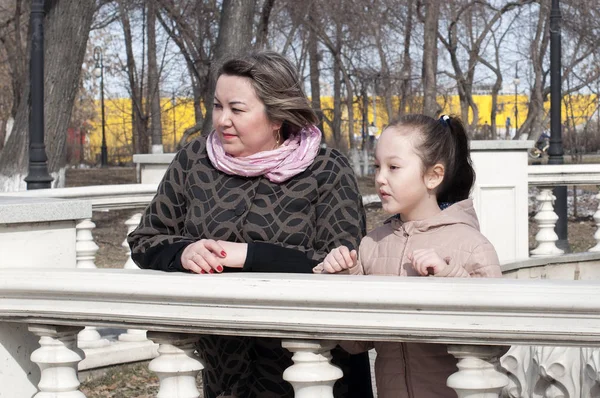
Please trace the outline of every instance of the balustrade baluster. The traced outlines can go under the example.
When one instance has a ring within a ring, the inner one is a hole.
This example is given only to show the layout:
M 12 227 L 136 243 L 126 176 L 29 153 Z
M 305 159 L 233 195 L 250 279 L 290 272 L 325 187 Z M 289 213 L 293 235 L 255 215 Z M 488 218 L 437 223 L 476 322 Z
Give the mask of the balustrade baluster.
M 580 348 L 568 347 L 558 347 L 534 346 L 532 358 L 538 373 L 533 385 L 532 398 L 577 398 L 581 397 L 581 384 L 580 380 L 581 368 L 581 353 Z
M 516 398 L 529 397 L 531 387 L 530 382 L 532 378 L 532 371 L 531 352 L 532 348 L 529 346 L 512 346 L 506 354 L 500 360 L 502 367 L 506 372 L 509 379 L 509 383 L 503 390 L 503 397 Z
M 79 391 L 79 381 L 77 375 L 77 365 L 84 358 L 85 354 L 75 344 L 77 332 L 81 331 L 80 327 L 41 325 L 30 325 L 28 330 L 40 338 L 40 347 L 31 354 L 31 361 L 37 364 L 41 371 L 41 378 L 38 386 L 39 391 L 33 398 L 85 398 L 84 394 Z
M 509 381 L 506 375 L 498 370 L 499 365 L 497 358 L 502 351 L 502 347 L 492 346 L 482 346 L 452 345 L 448 347 L 448 352 L 454 356 L 459 360 L 457 366 L 459 370 L 448 378 L 447 385 L 456 391 L 459 398 L 498 398 L 500 393 Z
M 594 398 L 600 396 L 600 348 L 581 348 L 582 354 L 582 364 L 583 368 L 582 373 L 582 398 Z
M 76 268 L 88 268 L 93 269 L 97 268 L 95 264 L 95 256 L 99 248 L 95 242 L 92 233 L 92 231 L 96 226 L 91 219 L 83 219 L 76 226 Z
M 153 372 L 157 374 L 160 382 L 160 387 L 156 398 L 196 398 L 200 397 L 200 392 L 197 387 L 196 382 L 197 375 L 204 367 L 202 363 L 193 355 L 194 344 L 198 339 L 197 335 L 155 332 L 149 332 L 149 338 L 159 345 L 158 351 L 159 356 L 151 361 L 148 368 Z
M 593 218 L 595 222 L 596 226 L 596 231 L 594 234 L 594 238 L 597 242 L 595 246 L 589 249 L 590 252 L 600 252 L 600 193 L 594 197 L 598 200 L 598 204 L 597 211 L 594 213 Z
M 564 251 L 556 247 L 556 243 L 558 237 L 554 230 L 558 215 L 554 212 L 553 203 L 556 198 L 552 193 L 551 188 L 541 188 L 540 194 L 536 196 L 536 200 L 540 203 L 539 207 L 539 211 L 534 218 L 538 222 L 539 230 L 535 237 L 537 243 L 537 247 L 531 251 L 531 256 L 536 257 L 558 255 L 563 254 Z
M 122 334 L 118 336 L 119 341 L 132 342 L 138 342 L 147 341 L 146 330 L 128 329 L 127 332 Z M 124 222 L 127 227 L 127 236 L 130 233 L 138 226 L 142 216 L 142 213 L 136 213 L 131 217 Z M 133 261 L 131 257 L 131 251 L 127 241 L 127 237 L 122 243 L 122 247 L 126 248 L 127 254 L 127 260 L 124 266 L 124 269 L 140 269 Z
M 127 241 L 127 236 L 122 243 L 122 247 L 126 248 L 127 254 L 127 259 L 124 265 L 123 269 L 140 269 L 133 261 L 131 257 L 131 251 L 129 245 Z M 137 213 L 124 222 L 127 227 L 127 235 L 129 235 L 139 224 L 143 213 Z
M 336 366 L 331 364 L 331 358 L 330 350 L 335 347 L 335 343 L 327 341 L 299 340 L 283 340 L 282 346 L 293 353 L 293 360 L 294 364 L 285 370 L 282 378 L 294 386 L 295 398 L 312 398 L 317 397 L 328 398 L 333 398 L 333 386 L 335 382 L 343 376 L 342 370 Z

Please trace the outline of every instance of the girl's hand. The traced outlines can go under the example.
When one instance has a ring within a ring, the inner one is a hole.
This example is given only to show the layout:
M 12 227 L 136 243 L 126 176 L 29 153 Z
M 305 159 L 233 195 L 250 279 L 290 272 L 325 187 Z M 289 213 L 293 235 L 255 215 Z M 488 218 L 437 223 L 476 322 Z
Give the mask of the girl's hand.
M 432 249 L 419 249 L 409 253 L 408 258 L 411 262 L 414 269 L 418 274 L 423 276 L 432 275 L 436 275 L 443 271 L 449 264 L 443 259 Z
M 334 273 L 342 271 L 350 268 L 355 266 L 357 262 L 357 251 L 355 250 L 350 251 L 346 246 L 341 246 L 332 250 L 326 257 L 323 262 L 323 273 Z
M 181 256 L 181 261 L 183 268 L 192 272 L 201 274 L 208 273 L 223 272 L 223 260 L 227 255 L 227 254 L 223 246 L 216 241 L 209 239 L 202 239 L 189 245 L 185 248 Z

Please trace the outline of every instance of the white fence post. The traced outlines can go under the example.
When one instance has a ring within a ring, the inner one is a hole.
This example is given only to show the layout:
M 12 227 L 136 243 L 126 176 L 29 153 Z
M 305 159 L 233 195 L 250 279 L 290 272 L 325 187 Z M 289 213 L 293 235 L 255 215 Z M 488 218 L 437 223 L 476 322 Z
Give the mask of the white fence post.
M 40 391 L 33 398 L 85 398 L 84 394 L 78 390 L 80 383 L 77 376 L 77 365 L 84 358 L 84 354 L 75 344 L 77 332 L 82 328 L 45 325 L 29 325 L 29 331 L 40 337 L 40 348 L 34 351 L 31 356 L 31 361 L 37 364 L 41 371 L 41 378 L 38 386 Z
M 148 368 L 157 375 L 160 381 L 160 387 L 156 398 L 196 398 L 200 397 L 200 393 L 197 388 L 196 383 L 196 378 L 198 374 L 204 367 L 202 363 L 193 355 L 194 345 L 199 336 L 173 333 L 151 332 L 149 338 L 159 345 L 158 351 L 159 356 L 151 361 Z
M 502 390 L 508 383 L 508 378 L 497 369 L 497 361 L 498 355 L 501 351 L 501 347 L 490 346 L 449 345 L 448 352 L 456 357 L 459 361 L 457 365 L 459 370 L 448 378 L 447 385 L 456 391 L 459 398 L 497 398 Z
M 294 386 L 295 398 L 312 398 L 316 397 L 329 398 L 333 398 L 333 386 L 335 382 L 343 376 L 342 370 L 336 366 L 331 364 L 331 358 L 330 350 L 335 347 L 335 343 L 327 341 L 297 340 L 283 340 L 282 346 L 293 353 L 293 358 L 294 364 L 285 370 L 282 378 Z
M 556 247 L 556 241 L 558 241 L 558 237 L 554 230 L 556 222 L 558 219 L 553 207 L 554 197 L 551 188 L 541 188 L 541 193 L 535 198 L 540 202 L 539 211 L 534 218 L 538 222 L 539 230 L 535 237 L 536 242 L 538 242 L 537 247 L 531 251 L 531 256 L 534 257 L 549 256 L 563 254 L 564 251 Z
M 99 249 L 98 245 L 94 241 L 92 231 L 96 226 L 91 219 L 85 219 L 76 224 L 76 268 L 85 268 L 94 269 L 98 267 L 95 264 L 95 258 L 96 254 Z

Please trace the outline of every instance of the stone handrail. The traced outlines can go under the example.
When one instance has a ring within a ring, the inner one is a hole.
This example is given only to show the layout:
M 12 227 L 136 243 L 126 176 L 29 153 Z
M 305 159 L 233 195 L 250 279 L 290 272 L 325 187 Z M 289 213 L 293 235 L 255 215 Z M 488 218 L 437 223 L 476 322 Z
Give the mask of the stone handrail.
M 134 209 L 146 207 L 156 193 L 158 184 L 120 184 L 116 185 L 104 185 L 77 187 L 61 188 L 1 193 L 2 196 L 36 197 L 64 199 L 74 199 L 87 200 L 91 202 L 94 211 L 103 210 L 128 209 Z
M 519 280 L 485 279 L 360 277 L 339 275 L 287 275 L 251 274 L 192 275 L 145 270 L 83 269 L 42 269 L 38 270 L 0 269 L 0 320 L 31 323 L 77 325 L 128 326 L 173 332 L 265 336 L 271 337 L 398 341 L 415 341 L 464 344 L 531 344 L 600 346 L 600 281 Z
M 565 165 L 528 165 L 528 183 L 532 186 L 542 186 L 546 187 L 551 186 L 588 184 L 593 185 L 600 184 L 600 164 L 569 164 Z
M 506 376 L 496 370 L 497 345 L 523 344 L 551 346 L 600 346 L 600 281 L 402 278 L 317 275 L 232 274 L 212 275 L 170 274 L 152 271 L 63 269 L 30 271 L 3 268 L 0 272 L 0 323 L 28 324 L 30 332 L 40 337 L 41 348 L 33 352 L 31 360 L 41 366 L 43 383 L 39 385 L 40 391 L 77 391 L 76 365 L 83 357 L 73 344 L 74 335 L 85 325 L 143 328 L 149 330 L 149 337 L 159 344 L 159 356 L 151 362 L 150 369 L 158 373 L 164 397 L 196 397 L 195 376 L 203 365 L 191 354 L 196 333 L 274 337 L 282 338 L 284 347 L 294 352 L 294 363 L 283 376 L 294 386 L 297 397 L 331 396 L 331 386 L 342 374 L 329 364 L 329 350 L 336 340 L 413 341 L 450 344 L 449 351 L 459 359 L 458 370 L 447 382 L 461 396 L 484 397 L 497 396 L 508 383 Z M 53 385 L 43 376 L 52 374 Z

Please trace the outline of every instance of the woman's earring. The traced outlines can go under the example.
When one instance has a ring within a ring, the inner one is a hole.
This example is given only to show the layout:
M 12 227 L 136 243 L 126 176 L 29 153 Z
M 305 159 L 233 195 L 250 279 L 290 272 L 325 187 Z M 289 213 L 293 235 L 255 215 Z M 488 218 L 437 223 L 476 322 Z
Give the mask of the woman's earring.
M 280 127 L 277 131 L 275 138 L 276 142 L 275 147 L 276 149 L 280 144 L 281 138 L 281 134 L 280 132 L 281 128 Z

